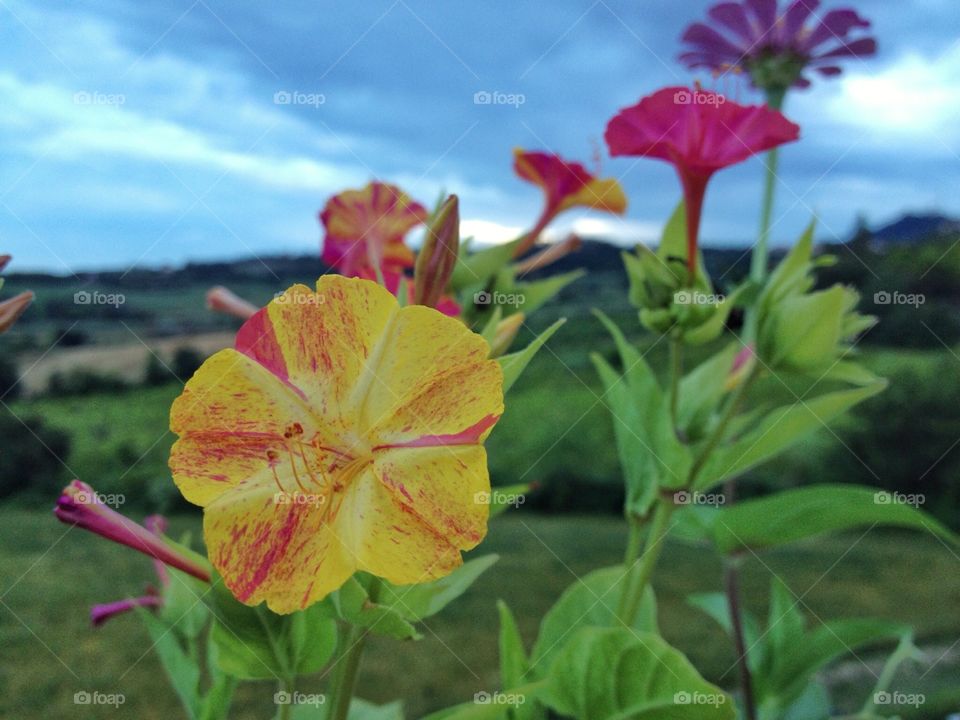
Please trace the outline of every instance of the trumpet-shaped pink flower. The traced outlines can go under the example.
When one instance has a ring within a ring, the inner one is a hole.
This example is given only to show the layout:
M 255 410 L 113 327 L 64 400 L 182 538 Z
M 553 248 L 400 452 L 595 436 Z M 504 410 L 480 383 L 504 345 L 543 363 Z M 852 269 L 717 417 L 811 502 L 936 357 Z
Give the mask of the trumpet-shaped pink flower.
M 668 87 L 642 99 L 638 104 L 620 111 L 607 125 L 605 138 L 612 156 L 645 156 L 667 161 L 675 167 L 683 187 L 687 214 L 688 268 L 692 279 L 695 272 L 699 229 L 703 200 L 708 182 L 716 171 L 740 162 L 756 154 L 799 138 L 799 126 L 789 121 L 779 112 L 764 106 L 743 106 L 715 93 L 681 87 Z
M 871 24 L 851 9 L 834 9 L 821 16 L 817 14 L 820 0 L 793 0 L 780 12 L 777 0 L 744 0 L 740 2 L 720 2 L 707 11 L 712 24 L 694 23 L 687 28 L 681 39 L 691 48 L 679 57 L 689 68 L 704 67 L 718 73 L 733 69 L 739 69 L 749 74 L 755 86 L 766 89 L 810 86 L 810 81 L 802 75 L 808 67 L 825 76 L 833 76 L 842 72 L 836 61 L 849 57 L 866 57 L 875 54 L 877 45 L 874 38 L 869 36 L 851 37 L 856 31 L 868 29 Z
M 525 151 L 519 148 L 514 150 L 514 170 L 519 177 L 540 187 L 544 193 L 545 205 L 537 224 L 525 237 L 514 254 L 520 256 L 531 247 L 545 228 L 559 213 L 574 207 L 582 207 L 617 214 L 624 214 L 627 203 L 626 196 L 617 180 L 610 178 L 602 179 L 589 172 L 581 163 L 565 160 L 558 155 L 536 151 Z
M 372 182 L 363 189 L 343 191 L 329 200 L 319 216 L 326 232 L 323 244 L 322 260 L 345 276 L 358 277 L 365 270 L 374 270 L 379 267 L 383 273 L 400 272 L 414 266 L 414 253 L 404 242 L 404 237 L 411 229 L 424 222 L 428 215 L 426 208 L 395 186 L 379 182 Z
M 93 488 L 79 480 L 74 480 L 62 491 L 54 511 L 55 516 L 64 523 L 76 525 L 107 539 L 129 547 L 169 566 L 176 568 L 205 582 L 210 580 L 211 574 L 209 567 L 197 557 L 191 556 L 167 542 L 157 533 L 133 521 L 105 505 L 100 496 Z

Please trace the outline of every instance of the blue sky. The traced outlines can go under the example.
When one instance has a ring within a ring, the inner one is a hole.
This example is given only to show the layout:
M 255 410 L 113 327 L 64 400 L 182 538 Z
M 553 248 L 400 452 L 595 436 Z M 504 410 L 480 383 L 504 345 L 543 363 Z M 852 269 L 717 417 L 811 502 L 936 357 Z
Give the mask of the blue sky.
M 590 213 L 572 214 L 560 225 L 629 242 L 650 241 L 680 196 L 671 168 L 656 161 L 607 158 L 601 145 L 605 122 L 619 109 L 664 85 L 688 83 L 695 77 L 675 62 L 685 25 L 703 16 L 709 3 L 698 0 L 521 0 L 474 3 L 457 0 L 384 0 L 263 3 L 250 0 L 96 0 L 0 0 L 0 88 L 5 106 L 0 119 L 0 250 L 16 256 L 11 270 L 42 269 L 56 272 L 317 250 L 320 236 L 317 213 L 331 193 L 378 178 L 398 183 L 427 205 L 444 189 L 460 194 L 465 230 L 494 241 L 531 224 L 539 208 L 539 192 L 512 176 L 511 148 L 545 148 L 592 165 L 599 156 L 603 174 L 620 178 L 631 199 L 625 220 Z M 778 243 L 792 240 L 815 212 L 821 219 L 820 236 L 846 238 L 859 212 L 877 225 L 906 211 L 960 212 L 960 49 L 956 0 L 851 0 L 872 22 L 882 50 L 876 59 L 848 62 L 842 77 L 790 95 L 786 114 L 803 126 L 803 142 L 785 149 L 773 236 Z M 756 233 L 761 168 L 757 159 L 717 176 L 708 194 L 703 235 L 707 242 L 743 245 Z M 522 95 L 522 105 L 475 105 L 474 94 L 482 91 Z M 743 83 L 716 88 L 745 102 L 756 98 Z

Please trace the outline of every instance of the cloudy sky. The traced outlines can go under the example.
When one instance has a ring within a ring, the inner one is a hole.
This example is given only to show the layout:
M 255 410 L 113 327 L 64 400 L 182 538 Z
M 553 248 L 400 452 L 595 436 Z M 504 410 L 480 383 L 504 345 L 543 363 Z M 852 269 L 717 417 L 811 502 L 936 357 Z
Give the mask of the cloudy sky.
M 254 0 L 31 0 L 0 0 L 0 87 L 4 109 L 0 116 L 0 251 L 16 255 L 11 270 L 44 269 L 53 272 L 316 250 L 320 238 L 316 214 L 331 193 L 378 178 L 398 183 L 427 205 L 443 190 L 459 193 L 467 231 L 494 241 L 530 224 L 539 208 L 539 192 L 512 176 L 512 147 L 550 149 L 621 179 L 632 203 L 624 221 L 588 213 L 570 215 L 567 225 L 627 242 L 651 239 L 680 196 L 672 170 L 653 160 L 610 159 L 601 151 L 604 123 L 620 108 L 663 85 L 688 83 L 695 78 L 675 61 L 683 27 L 702 16 L 709 3 L 698 0 L 499 0 L 483 3 L 454 0 L 319 0 L 268 3 Z M 773 239 L 786 243 L 816 212 L 823 237 L 847 237 L 859 212 L 876 225 L 907 211 L 960 212 L 960 55 L 957 0 L 851 0 L 872 22 L 882 50 L 876 59 L 848 62 L 842 77 L 791 95 L 786 113 L 803 127 L 804 140 L 785 150 Z M 705 239 L 716 244 L 746 244 L 756 231 L 761 166 L 754 160 L 716 177 L 705 207 Z M 513 104 L 475 104 L 475 93 L 500 92 L 524 100 Z M 743 101 L 755 99 L 747 87 L 730 82 L 716 88 Z

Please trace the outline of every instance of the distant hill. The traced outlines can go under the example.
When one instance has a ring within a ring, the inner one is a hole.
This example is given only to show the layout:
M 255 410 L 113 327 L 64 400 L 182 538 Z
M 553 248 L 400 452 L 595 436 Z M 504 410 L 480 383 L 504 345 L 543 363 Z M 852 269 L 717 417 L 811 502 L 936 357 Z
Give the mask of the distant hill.
M 960 220 L 937 214 L 908 214 L 891 223 L 869 232 L 873 242 L 880 245 L 899 244 L 918 244 L 939 236 L 960 232 Z

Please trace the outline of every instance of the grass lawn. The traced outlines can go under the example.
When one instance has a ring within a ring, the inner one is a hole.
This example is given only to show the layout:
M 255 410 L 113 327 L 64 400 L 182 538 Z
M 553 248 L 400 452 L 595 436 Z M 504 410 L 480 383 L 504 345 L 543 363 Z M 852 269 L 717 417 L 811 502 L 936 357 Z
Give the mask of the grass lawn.
M 58 523 L 46 511 L 0 508 L 0 655 L 0 717 L 14 719 L 59 717 L 163 719 L 182 717 L 136 617 L 120 618 L 95 631 L 87 625 L 88 605 L 139 593 L 153 577 L 149 561 L 133 552 Z M 592 568 L 619 561 L 625 526 L 617 519 L 572 516 L 548 517 L 518 513 L 497 519 L 479 553 L 498 552 L 502 559 L 469 593 L 426 624 L 423 641 L 403 643 L 377 638 L 369 645 L 359 685 L 359 695 L 380 703 L 403 697 L 410 717 L 470 698 L 477 690 L 498 688 L 496 599 L 502 598 L 513 608 L 528 645 L 533 641 L 541 616 L 565 587 Z M 923 644 L 948 647 L 960 636 L 960 616 L 947 610 L 960 606 L 960 561 L 930 536 L 872 531 L 862 535 L 828 537 L 746 562 L 744 584 L 748 608 L 763 613 L 770 571 L 780 574 L 804 601 L 809 619 L 860 616 L 890 617 L 914 625 Z M 717 589 L 720 577 L 715 559 L 704 549 L 672 542 L 665 550 L 655 584 L 660 604 L 660 622 L 668 639 L 689 654 L 708 677 L 725 685 L 733 684 L 732 656 L 718 630 L 683 603 L 689 593 Z M 272 688 L 269 684 L 246 685 L 239 692 L 232 717 L 247 719 L 270 717 Z M 954 693 L 952 710 L 958 706 L 956 661 L 940 663 L 919 685 L 902 686 L 905 692 L 921 686 L 930 699 L 938 693 Z M 127 703 L 119 709 L 73 705 L 73 694 L 80 690 L 125 693 Z M 856 679 L 843 685 L 843 703 L 859 707 L 868 688 Z M 174 517 L 173 533 L 200 529 L 196 517 Z M 952 706 L 927 704 L 925 718 L 942 718 Z M 302 690 L 320 689 L 319 681 L 307 680 Z M 850 657 L 852 669 L 867 673 Z

